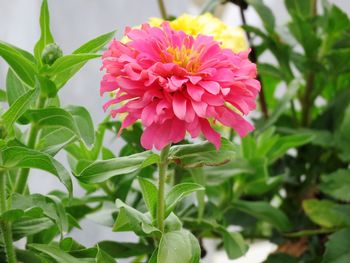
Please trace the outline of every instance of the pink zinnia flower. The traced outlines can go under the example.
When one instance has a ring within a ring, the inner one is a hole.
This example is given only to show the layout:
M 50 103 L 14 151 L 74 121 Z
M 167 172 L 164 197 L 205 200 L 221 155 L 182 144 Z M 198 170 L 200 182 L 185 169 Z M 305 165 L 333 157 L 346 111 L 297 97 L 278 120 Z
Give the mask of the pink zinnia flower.
M 113 117 L 119 113 L 128 113 L 122 124 L 121 130 L 140 120 L 145 128 L 141 138 L 141 143 L 144 148 L 149 149 L 155 148 L 159 150 L 171 143 L 176 143 L 184 139 L 187 131 L 194 138 L 201 133 L 219 149 L 221 136 L 211 126 L 209 121 L 218 121 L 224 125 L 232 127 L 241 137 L 253 130 L 253 126 L 242 117 L 256 107 L 255 100 L 261 86 L 256 79 L 256 66 L 248 60 L 248 51 L 235 54 L 229 49 L 223 49 L 212 37 L 201 35 L 194 37 L 170 28 L 168 23 L 164 22 L 161 28 L 151 26 L 147 24 L 142 25 L 141 29 L 126 29 L 126 36 L 131 40 L 126 43 L 114 40 L 110 44 L 109 48 L 103 55 L 103 68 L 107 71 L 101 82 L 101 94 L 108 92 L 115 92 L 114 97 L 103 106 L 105 110 L 111 105 L 121 103 L 119 107 L 110 111 Z

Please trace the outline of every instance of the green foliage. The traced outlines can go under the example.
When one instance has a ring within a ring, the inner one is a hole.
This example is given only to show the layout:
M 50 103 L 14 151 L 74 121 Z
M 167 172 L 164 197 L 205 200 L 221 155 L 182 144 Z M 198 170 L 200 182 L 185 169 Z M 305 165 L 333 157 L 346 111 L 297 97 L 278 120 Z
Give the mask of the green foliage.
M 161 238 L 157 255 L 157 262 L 161 262 L 178 263 L 182 262 L 185 263 L 196 263 L 200 262 L 200 248 L 198 243 L 195 237 L 189 232 L 184 230 L 179 230 L 181 231 L 176 231 L 167 233 Z
M 343 263 L 347 262 L 350 255 L 349 246 L 350 235 L 350 231 L 348 228 L 339 231 L 330 236 L 329 240 L 326 244 L 326 250 L 322 263 L 332 263 L 336 262 L 339 263 Z
M 169 152 L 154 153 L 143 149 L 139 141 L 143 131 L 141 123 L 137 123 L 124 130 L 120 137 L 126 142 L 118 153 L 105 138 L 108 133 L 117 134 L 122 122 L 107 118 L 95 126 L 88 109 L 75 105 L 61 107 L 59 91 L 88 61 L 101 57 L 100 52 L 114 36 L 114 31 L 99 36 L 83 44 L 70 54 L 63 54 L 51 33 L 48 0 L 43 0 L 39 20 L 41 34 L 33 54 L 0 40 L 0 55 L 9 66 L 6 81 L 6 90 L 0 90 L 0 101 L 4 104 L 0 120 L 0 227 L 5 229 L 0 242 L 0 261 L 6 261 L 5 245 L 26 237 L 26 247 L 22 250 L 14 247 L 18 261 L 26 263 L 77 262 L 109 263 L 121 258 L 133 258 L 134 262 L 198 263 L 205 254 L 205 239 L 218 239 L 218 249 L 223 249 L 231 260 L 242 257 L 248 250 L 246 240 L 267 239 L 280 245 L 283 252 L 270 255 L 265 262 L 347 262 L 349 257 L 350 197 L 349 165 L 350 155 L 350 81 L 349 65 L 350 23 L 349 16 L 336 6 L 325 1 L 284 0 L 290 19 L 286 25 L 279 25 L 266 0 L 247 0 L 246 4 L 256 11 L 262 22 L 262 29 L 248 23 L 242 26 L 257 45 L 252 47 L 252 59 L 257 58 L 257 67 L 268 109 L 268 118 L 258 116 L 253 120 L 256 130 L 242 139 L 227 134 L 220 128 L 223 136 L 220 149 L 205 141 L 184 141 L 170 147 Z M 86 218 L 105 225 L 115 232 L 133 232 L 139 237 L 135 243 L 101 241 L 87 248 L 67 235 L 80 226 L 80 221 Z M 52 191 L 46 195 L 32 194 L 26 181 L 38 168 L 57 177 L 66 188 L 66 192 Z M 85 196 L 73 197 L 72 176 L 85 191 Z M 54 158 L 62 152 L 66 152 L 70 171 Z M 157 185 L 159 168 L 165 169 L 164 187 Z M 306 249 L 296 255 L 293 246 L 305 241 Z M 207 9 L 213 10 L 223 2 L 210 1 Z M 265 52 L 272 54 L 274 63 L 263 61 Z M 159 206 L 159 198 L 164 189 L 164 212 Z M 286 90 L 277 98 L 276 91 L 281 87 Z M 241 231 L 231 231 L 232 226 L 241 226 Z M 242 1 L 222 1 L 243 5 Z M 164 220 L 164 228 L 160 223 L 159 213 Z
M 265 202 L 255 202 L 238 200 L 233 202 L 233 206 L 237 209 L 238 209 L 255 217 L 271 223 L 273 226 L 282 231 L 286 231 L 290 230 L 291 226 L 287 216 L 282 212 L 276 208 Z

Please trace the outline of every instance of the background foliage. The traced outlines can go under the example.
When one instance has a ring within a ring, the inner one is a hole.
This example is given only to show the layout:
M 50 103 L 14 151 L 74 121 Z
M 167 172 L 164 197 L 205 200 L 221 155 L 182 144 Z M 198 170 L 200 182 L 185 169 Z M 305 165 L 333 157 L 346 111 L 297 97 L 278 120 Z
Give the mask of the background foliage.
M 1 128 L 0 224 L 2 239 L 0 243 L 1 262 L 6 262 L 5 251 L 11 251 L 12 242 L 26 237 L 26 249 L 15 249 L 18 261 L 34 263 L 39 262 L 114 262 L 118 259 L 132 257 L 134 262 L 198 262 L 206 252 L 202 240 L 208 238 L 219 239 L 218 249 L 224 248 L 229 258 L 234 259 L 244 255 L 248 249 L 247 241 L 258 238 L 269 240 L 279 245 L 276 253 L 270 255 L 266 262 L 347 262 L 350 255 L 350 205 L 350 174 L 349 170 L 350 152 L 350 18 L 339 8 L 324 1 L 284 0 L 292 20 L 285 26 L 276 25 L 274 15 L 262 0 L 226 1 L 241 6 L 243 19 L 245 10 L 249 5 L 255 9 L 263 22 L 264 28 L 257 28 L 245 23 L 244 27 L 253 48 L 251 60 L 256 60 L 263 89 L 260 99 L 260 116 L 254 119 L 257 130 L 240 141 L 232 132 L 221 131 L 226 136 L 218 153 L 210 143 L 192 143 L 185 141 L 170 148 L 167 184 L 165 234 L 155 226 L 157 204 L 156 169 L 161 159 L 157 154 L 143 150 L 139 143 L 142 127 L 138 124 L 123 132 L 122 138 L 127 142 L 116 157 L 104 142 L 106 132 L 116 134 L 120 127 L 120 122 L 107 118 L 95 128 L 88 110 L 80 106 L 60 107 L 59 91 L 88 60 L 99 57 L 98 52 L 114 37 L 114 31 L 98 37 L 77 48 L 72 54 L 64 55 L 54 41 L 50 28 L 47 2 L 43 1 L 40 18 L 41 36 L 31 54 L 8 43 L 0 42 L 0 55 L 9 65 L 5 90 L 1 90 L 0 98 L 7 106 L 2 109 Z M 88 216 L 115 231 L 134 231 L 139 237 L 139 243 L 123 243 L 112 241 L 103 241 L 88 249 L 65 235 L 74 228 L 80 228 L 79 221 Z M 41 169 L 57 177 L 66 188 L 66 192 L 54 191 L 47 195 L 31 194 L 27 186 L 28 169 Z M 72 177 L 76 178 L 87 193 L 83 198 L 72 197 Z M 54 158 L 59 151 L 66 151 L 70 167 L 65 167 Z M 276 64 L 259 63 L 259 57 L 267 51 L 275 57 Z M 212 0 L 206 9 L 210 11 L 222 2 Z M 286 87 L 283 96 L 275 96 L 279 87 Z M 230 231 L 232 225 L 241 226 L 242 231 Z

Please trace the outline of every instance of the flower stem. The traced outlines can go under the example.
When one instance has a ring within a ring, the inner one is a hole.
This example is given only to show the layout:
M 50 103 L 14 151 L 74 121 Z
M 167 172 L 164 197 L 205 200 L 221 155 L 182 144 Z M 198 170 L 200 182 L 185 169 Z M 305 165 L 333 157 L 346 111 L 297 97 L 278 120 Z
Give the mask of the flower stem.
M 170 147 L 170 145 L 169 145 L 162 149 L 160 156 L 160 161 L 158 166 L 159 170 L 159 175 L 158 192 L 157 213 L 157 225 L 161 232 L 165 231 L 164 230 L 164 224 L 165 204 L 165 187 L 166 175 L 168 164 L 168 155 Z
M 26 168 L 22 168 L 24 169 L 21 169 L 15 185 L 15 191 L 22 194 L 24 193 L 26 188 L 27 182 L 28 177 L 30 169 Z M 30 148 L 34 148 L 35 146 L 38 131 L 35 125 L 33 125 L 30 129 L 29 133 L 27 146 Z
M 2 235 L 5 250 L 8 263 L 16 263 L 16 258 L 14 249 L 13 244 L 11 226 L 10 222 L 8 222 L 1 220 L 0 223 L 0 227 Z M 6 189 L 6 176 L 7 176 L 4 170 L 0 170 L 0 214 L 4 213 L 6 211 L 7 207 L 6 202 L 7 198 Z
M 21 169 L 18 177 L 15 184 L 15 191 L 22 194 L 24 193 L 26 189 L 27 181 L 30 169 L 26 168 L 22 168 L 24 169 Z M 36 125 L 32 124 L 31 128 L 30 128 L 28 137 L 27 146 L 30 148 L 35 148 L 36 140 L 37 139 L 38 129 Z M 40 97 L 37 103 L 36 108 L 40 109 L 44 107 L 46 103 L 46 98 L 44 97 Z
M 164 2 L 163 0 L 158 0 L 158 4 L 161 15 L 164 20 L 167 20 L 167 14 Z

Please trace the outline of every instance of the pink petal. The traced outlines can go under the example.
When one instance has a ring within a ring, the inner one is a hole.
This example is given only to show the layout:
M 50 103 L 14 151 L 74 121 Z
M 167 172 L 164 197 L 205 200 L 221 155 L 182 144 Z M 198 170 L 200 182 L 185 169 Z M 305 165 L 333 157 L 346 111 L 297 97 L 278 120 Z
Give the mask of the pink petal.
M 157 104 L 154 103 L 150 104 L 144 108 L 143 108 L 142 112 L 141 117 L 142 124 L 146 126 L 146 127 L 151 125 L 154 121 L 156 116 L 156 105 Z
M 240 136 L 241 137 L 243 137 L 248 133 L 254 130 L 254 126 L 252 125 L 247 121 L 240 115 L 222 106 L 219 110 L 220 112 L 217 118 L 221 123 L 225 125 L 233 128 Z
M 175 76 L 172 76 L 169 80 L 169 88 L 171 91 L 175 91 L 181 88 L 183 84 L 184 84 L 189 80 L 185 79 L 182 79 Z
M 192 105 L 194 110 L 199 117 L 205 118 L 206 116 L 206 110 L 208 105 L 206 103 L 202 102 L 200 102 L 192 101 Z
M 197 101 L 201 101 L 201 98 L 205 91 L 204 90 L 204 89 L 198 86 L 193 85 L 189 83 L 187 83 L 187 93 L 191 96 L 193 100 Z
M 180 94 L 182 93 L 175 93 L 173 97 L 173 109 L 174 113 L 179 119 L 184 120 L 186 115 L 186 100 L 183 95 Z
M 206 119 L 201 118 L 200 120 L 201 130 L 206 139 L 215 145 L 216 149 L 219 150 L 221 145 L 221 135 L 212 128 L 209 123 Z
M 152 125 L 148 127 L 146 127 L 141 136 L 141 144 L 145 149 L 150 150 L 153 148 L 154 142 L 154 141 L 158 139 L 155 136 L 156 130 L 157 132 L 158 126 L 156 125 Z
M 210 105 L 216 106 L 220 106 L 224 105 L 225 101 L 220 95 L 217 95 L 215 96 L 209 93 L 205 93 L 202 97 L 202 101 Z
M 199 85 L 204 88 L 204 89 L 210 93 L 215 95 L 219 94 L 221 88 L 219 84 L 217 82 L 213 81 L 203 81 L 199 82 Z
M 117 83 L 116 78 L 108 74 L 105 74 L 100 84 L 100 93 L 101 97 L 105 92 L 110 92 L 116 90 L 118 88 L 118 84 Z
M 195 85 L 200 81 L 202 80 L 202 77 L 198 76 L 187 76 L 187 77 L 190 81 L 191 83 Z

